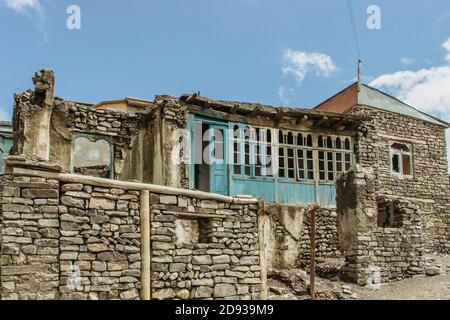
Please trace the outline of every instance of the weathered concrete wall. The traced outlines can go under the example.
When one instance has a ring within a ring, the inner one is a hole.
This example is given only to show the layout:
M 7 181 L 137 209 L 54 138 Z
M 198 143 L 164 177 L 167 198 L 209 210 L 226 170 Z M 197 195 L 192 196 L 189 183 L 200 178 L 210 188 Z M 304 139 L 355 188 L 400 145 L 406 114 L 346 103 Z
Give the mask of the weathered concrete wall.
M 264 235 L 265 239 L 267 267 L 283 269 L 303 267 L 309 265 L 310 259 L 310 238 L 311 234 L 310 219 L 307 211 L 307 207 L 303 206 L 283 205 L 267 205 L 266 209 Z M 331 208 L 319 208 L 316 213 L 316 256 L 318 259 L 323 258 L 339 258 L 343 256 L 339 241 L 338 228 L 338 222 L 336 210 Z
M 154 178 L 154 183 L 180 188 L 189 188 L 189 164 L 181 162 L 185 151 L 182 146 L 186 137 L 182 135 L 183 131 L 187 129 L 187 107 L 171 97 L 157 97 L 156 103 L 158 110 L 155 115 L 154 122 L 155 129 L 153 132 L 153 138 L 155 142 L 154 151 L 155 158 L 160 160 L 154 162 L 153 170 Z
M 140 200 L 139 191 L 131 191 L 103 181 L 101 187 L 79 176 L 81 182 L 66 183 L 55 179 L 7 174 L 2 199 L 3 219 L 2 223 L 1 290 L 2 299 L 140 299 L 142 285 Z M 166 195 L 153 193 L 150 197 L 151 291 L 153 299 L 260 299 L 262 287 L 262 276 L 258 230 L 258 206 L 256 201 L 250 202 L 208 200 L 185 196 Z M 198 224 L 188 237 L 184 231 L 176 228 L 181 221 Z
M 41 70 L 35 74 L 32 80 L 35 86 L 35 90 L 25 92 L 21 94 L 16 94 L 14 98 L 13 133 L 15 142 L 11 152 L 13 155 L 24 154 L 31 159 L 49 161 L 49 150 L 50 146 L 48 143 L 50 135 L 50 119 L 53 107 L 54 87 L 55 77 L 53 71 L 49 70 Z
M 355 150 L 356 160 L 364 167 L 373 168 L 375 192 L 380 195 L 387 195 L 409 199 L 421 207 L 425 247 L 428 252 L 435 252 L 448 253 L 450 249 L 450 234 L 449 223 L 450 207 L 448 169 L 446 155 L 445 128 L 398 114 L 386 112 L 363 106 L 358 106 L 351 113 L 370 116 L 372 120 L 363 124 L 356 141 Z M 389 141 L 399 141 L 408 142 L 413 145 L 413 179 L 404 179 L 393 176 L 390 171 Z
M 266 246 L 266 259 L 268 268 L 298 268 L 301 251 L 303 221 L 304 217 L 305 208 L 301 207 L 277 205 L 267 205 L 266 209 L 264 235 L 264 239 Z

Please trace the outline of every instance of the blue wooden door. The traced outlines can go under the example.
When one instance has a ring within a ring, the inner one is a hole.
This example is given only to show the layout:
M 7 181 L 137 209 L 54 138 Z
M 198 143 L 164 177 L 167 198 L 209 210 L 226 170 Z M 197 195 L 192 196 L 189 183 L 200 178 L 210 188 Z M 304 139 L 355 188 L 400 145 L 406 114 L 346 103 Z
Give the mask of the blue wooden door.
M 227 160 L 227 148 L 226 144 L 227 140 L 226 135 L 227 133 L 226 126 L 214 125 L 210 125 L 210 150 L 211 154 L 210 157 L 211 161 L 210 172 L 210 188 L 212 193 L 216 193 L 224 195 L 229 195 L 228 180 L 228 168 L 226 158 Z

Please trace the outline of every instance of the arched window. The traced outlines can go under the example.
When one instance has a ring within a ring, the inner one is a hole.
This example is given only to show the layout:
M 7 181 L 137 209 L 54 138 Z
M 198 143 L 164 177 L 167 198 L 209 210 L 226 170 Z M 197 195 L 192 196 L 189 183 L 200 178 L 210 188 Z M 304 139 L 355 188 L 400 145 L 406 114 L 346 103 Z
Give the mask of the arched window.
M 338 137 L 336 140 L 336 149 L 340 149 L 338 150 L 342 149 L 342 146 L 341 139 Z
M 320 136 L 318 138 L 318 147 L 321 148 L 323 147 L 323 138 L 324 137 Z
M 241 139 L 241 131 L 238 125 L 235 125 L 233 128 L 233 137 L 236 139 Z
M 307 146 L 312 147 L 313 144 L 312 139 L 312 138 L 311 134 L 308 134 L 307 139 Z
M 283 135 L 283 131 L 281 130 L 279 130 L 279 135 L 278 142 L 281 144 L 285 143 L 284 142 Z
M 333 144 L 332 139 L 333 138 L 329 137 L 327 139 L 327 148 L 331 148 L 329 149 L 333 148 Z
M 350 140 L 351 139 L 347 138 L 345 140 L 345 150 L 351 150 L 350 144 Z
M 292 132 L 289 132 L 287 136 L 287 144 L 292 145 L 294 144 L 293 140 L 293 136 Z
M 299 146 L 303 146 L 303 134 L 299 133 L 297 136 L 297 145 Z

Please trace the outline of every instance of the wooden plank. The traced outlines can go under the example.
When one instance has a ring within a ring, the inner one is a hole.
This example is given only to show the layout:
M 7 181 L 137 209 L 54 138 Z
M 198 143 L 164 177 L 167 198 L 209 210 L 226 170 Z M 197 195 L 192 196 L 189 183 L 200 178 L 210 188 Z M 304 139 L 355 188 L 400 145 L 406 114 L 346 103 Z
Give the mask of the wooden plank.
M 150 232 L 151 232 L 150 221 L 150 193 L 147 189 L 140 192 L 140 221 L 141 243 L 141 289 L 140 294 L 141 300 L 151 300 L 151 259 L 150 254 L 151 242 L 150 244 L 151 239 Z
M 316 214 L 317 206 L 311 206 L 310 209 L 310 224 L 311 230 L 310 241 L 311 245 L 310 252 L 310 294 L 312 299 L 315 299 L 315 258 L 316 236 Z
M 268 293 L 267 278 L 266 254 L 265 256 L 266 249 L 265 236 L 264 232 L 265 228 L 264 229 L 265 223 L 265 203 L 262 199 L 260 202 L 259 200 L 258 221 L 258 229 L 260 261 L 261 273 L 260 272 L 261 278 L 261 300 L 267 300 Z
M 255 198 L 244 198 L 232 197 L 200 191 L 185 189 L 180 189 L 176 188 L 144 183 L 122 181 L 95 177 L 44 171 L 19 168 L 13 168 L 13 175 L 18 176 L 22 176 L 41 177 L 49 179 L 53 179 L 68 183 L 79 183 L 109 188 L 113 188 L 138 191 L 147 190 L 151 192 L 160 194 L 182 196 L 207 200 L 215 200 L 220 202 L 240 204 L 256 204 L 258 200 Z

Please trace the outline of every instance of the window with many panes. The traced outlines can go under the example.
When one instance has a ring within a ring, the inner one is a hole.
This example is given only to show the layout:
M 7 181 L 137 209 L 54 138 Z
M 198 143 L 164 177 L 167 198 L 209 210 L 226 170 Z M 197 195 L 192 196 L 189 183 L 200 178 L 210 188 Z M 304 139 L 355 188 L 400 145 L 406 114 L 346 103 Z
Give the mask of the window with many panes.
M 279 160 L 278 164 L 279 168 L 278 172 L 280 178 L 302 180 L 314 180 L 314 170 L 313 147 L 312 134 L 295 133 L 288 131 L 279 130 L 278 134 L 279 148 L 278 146 L 279 154 Z
M 351 143 L 349 138 L 340 137 L 324 136 L 320 135 L 317 139 L 318 147 L 318 163 L 319 181 L 334 181 L 338 176 L 340 174 L 349 170 L 353 162 L 352 156 Z
M 273 176 L 273 164 L 272 157 L 273 153 L 272 136 L 272 130 L 265 128 L 257 128 L 246 126 L 241 126 L 235 125 L 233 128 L 233 174 L 238 175 L 260 177 L 266 176 L 270 177 Z
M 397 142 L 390 142 L 390 159 L 391 173 L 397 176 L 412 177 L 413 174 L 412 169 L 412 145 L 407 143 Z
M 333 182 L 339 174 L 348 171 L 353 161 L 353 156 L 351 144 L 351 139 L 347 137 L 329 136 L 285 130 L 279 130 L 241 125 L 234 125 L 233 144 L 233 174 L 251 177 L 272 177 L 276 172 L 281 179 L 304 181 L 314 181 L 316 178 L 315 174 L 317 165 L 318 181 Z M 277 167 L 274 160 L 272 156 L 276 157 Z

